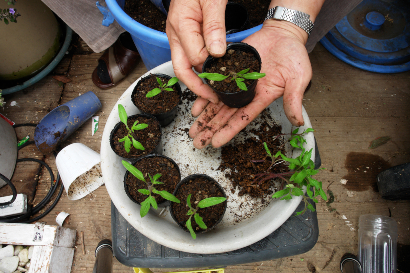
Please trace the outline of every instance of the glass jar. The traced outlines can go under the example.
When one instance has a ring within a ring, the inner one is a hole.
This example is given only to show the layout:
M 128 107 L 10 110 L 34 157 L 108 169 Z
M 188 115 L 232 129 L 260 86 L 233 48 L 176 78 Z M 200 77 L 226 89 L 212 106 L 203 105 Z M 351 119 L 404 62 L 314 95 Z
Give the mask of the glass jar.
M 397 270 L 397 242 L 398 230 L 396 221 L 390 217 L 378 215 L 361 215 L 359 219 L 359 247 L 358 256 L 362 266 L 363 273 L 395 273 Z

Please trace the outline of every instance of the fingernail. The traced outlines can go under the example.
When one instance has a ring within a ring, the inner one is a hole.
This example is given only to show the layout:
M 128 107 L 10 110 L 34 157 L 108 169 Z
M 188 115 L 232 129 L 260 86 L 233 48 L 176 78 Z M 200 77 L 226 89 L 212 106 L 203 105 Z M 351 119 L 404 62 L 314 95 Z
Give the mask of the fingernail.
M 209 47 L 209 51 L 211 54 L 212 55 L 216 54 L 221 55 L 219 54 L 224 54 L 226 50 L 226 45 L 219 41 L 215 41 L 211 43 Z

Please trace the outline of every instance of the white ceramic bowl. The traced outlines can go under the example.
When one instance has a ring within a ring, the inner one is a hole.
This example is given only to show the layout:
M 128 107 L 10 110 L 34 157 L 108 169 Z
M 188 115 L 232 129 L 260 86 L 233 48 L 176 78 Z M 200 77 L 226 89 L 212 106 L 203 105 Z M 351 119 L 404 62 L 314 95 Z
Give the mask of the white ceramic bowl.
M 121 159 L 110 149 L 109 138 L 111 130 L 119 120 L 118 113 L 118 104 L 123 104 L 129 116 L 140 112 L 131 102 L 131 94 L 139 78 L 121 96 L 109 116 L 104 129 L 101 146 L 101 166 L 106 187 L 112 201 L 120 213 L 131 225 L 148 238 L 164 246 L 181 251 L 191 253 L 207 254 L 220 253 L 236 250 L 250 245 L 262 239 L 270 234 L 283 224 L 293 213 L 301 201 L 302 197 L 295 197 L 290 201 L 273 200 L 266 206 L 262 206 L 252 214 L 253 210 L 239 207 L 239 203 L 250 203 L 255 202 L 249 198 L 236 196 L 237 191 L 232 193 L 229 189 L 226 193 L 229 197 L 227 212 L 222 221 L 214 230 L 198 235 L 196 240 L 192 239 L 189 233 L 182 230 L 172 219 L 167 208 L 164 212 L 151 210 L 142 220 L 139 214 L 140 206 L 129 199 L 124 191 L 123 180 L 126 169 L 122 166 Z M 190 128 L 194 120 L 190 114 L 189 109 L 179 109 L 178 115 L 173 123 L 163 129 L 163 142 L 164 154 L 170 157 L 179 165 L 181 172 L 181 179 L 193 173 L 204 173 L 214 178 L 226 189 L 230 187 L 230 183 L 217 168 L 220 163 L 221 149 L 215 149 L 211 147 L 201 150 L 193 149 L 192 141 L 182 129 Z M 282 133 L 290 133 L 293 127 L 287 119 L 282 106 L 282 99 L 278 99 L 269 106 L 270 112 L 274 121 L 282 126 Z M 146 73 L 143 77 L 150 73 L 161 73 L 174 76 L 172 62 L 167 62 Z M 304 147 L 309 150 L 315 147 L 313 132 L 306 135 L 307 143 Z M 301 130 L 311 127 L 310 121 L 304 108 L 303 115 L 305 123 Z M 245 217 L 237 224 L 237 215 L 243 212 Z M 180 82 L 182 90 L 187 89 L 184 84 Z M 300 153 L 294 152 L 293 157 L 297 157 Z M 316 157 L 313 149 L 312 160 Z

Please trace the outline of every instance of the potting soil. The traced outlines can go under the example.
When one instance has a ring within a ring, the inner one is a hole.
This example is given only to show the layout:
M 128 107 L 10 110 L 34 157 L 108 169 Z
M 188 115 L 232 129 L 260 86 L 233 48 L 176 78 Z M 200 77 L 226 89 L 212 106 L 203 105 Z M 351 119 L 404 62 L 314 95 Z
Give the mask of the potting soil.
M 153 3 L 149 0 L 140 0 L 136 1 L 125 1 L 124 12 L 128 14 L 132 18 L 138 22 L 150 28 L 158 31 L 165 32 L 167 16 L 160 11 L 159 11 Z M 247 10 L 251 28 L 262 24 L 268 11 L 270 0 L 229 0 L 243 5 Z
M 195 120 L 191 113 L 191 108 L 196 96 L 189 90 L 183 91 L 182 102 L 179 106 L 178 114 L 174 122 L 163 130 L 163 143 L 164 155 L 168 156 L 175 160 L 179 166 L 182 179 L 187 176 L 193 174 L 207 174 L 216 180 L 224 189 L 229 201 L 226 213 L 223 220 L 219 225 L 224 225 L 229 226 L 250 218 L 258 213 L 268 206 L 272 199 L 269 194 L 273 193 L 277 189 L 281 187 L 281 182 L 276 182 L 264 188 L 262 196 L 256 198 L 248 194 L 243 194 L 246 192 L 241 185 L 231 183 L 231 181 L 240 170 L 228 164 L 223 163 L 224 154 L 224 149 L 216 149 L 210 146 L 200 150 L 194 148 L 192 139 L 188 135 L 189 129 Z M 271 142 L 267 139 L 278 132 L 279 127 L 275 127 L 275 122 L 273 113 L 268 109 L 257 118 L 232 140 L 226 146 L 233 145 L 236 147 L 245 147 L 251 142 L 258 142 L 260 146 L 263 150 L 262 141 Z M 265 159 L 267 152 L 261 151 L 260 158 L 256 155 L 251 159 Z M 239 154 L 231 154 L 233 160 L 242 160 Z M 290 146 L 287 142 L 283 147 L 286 151 L 290 151 Z M 272 152 L 276 151 L 271 149 Z

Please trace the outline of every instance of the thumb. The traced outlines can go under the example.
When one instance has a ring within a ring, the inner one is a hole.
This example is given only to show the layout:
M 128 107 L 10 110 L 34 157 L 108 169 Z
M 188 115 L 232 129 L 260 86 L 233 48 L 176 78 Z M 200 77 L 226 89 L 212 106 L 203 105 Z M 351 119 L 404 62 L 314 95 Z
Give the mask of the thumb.
M 203 16 L 203 33 L 206 46 L 207 49 L 210 54 L 215 57 L 220 57 L 224 55 L 226 50 L 226 40 L 225 17 L 225 12 L 226 8 L 227 0 L 219 0 L 207 1 L 203 0 L 202 10 Z
M 302 107 L 303 95 L 308 84 L 305 85 L 300 83 L 291 82 L 293 83 L 287 83 L 285 89 L 283 96 L 283 105 L 285 113 L 289 121 L 295 126 L 300 126 L 304 125 L 304 120 L 302 114 Z

